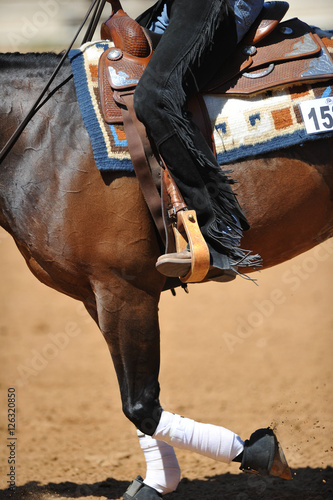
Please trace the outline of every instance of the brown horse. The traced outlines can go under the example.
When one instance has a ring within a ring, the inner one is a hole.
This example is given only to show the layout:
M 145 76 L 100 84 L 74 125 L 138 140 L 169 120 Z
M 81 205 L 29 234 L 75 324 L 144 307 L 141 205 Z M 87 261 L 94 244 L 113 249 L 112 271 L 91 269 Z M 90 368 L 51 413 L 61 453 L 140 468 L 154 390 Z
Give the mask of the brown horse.
M 108 344 L 118 378 L 124 413 L 142 431 L 152 435 L 160 417 L 158 373 L 160 360 L 158 304 L 166 279 L 155 270 L 155 263 L 160 251 L 155 229 L 135 177 L 116 173 L 101 173 L 96 169 L 88 136 L 78 107 L 73 81 L 67 82 L 34 118 L 0 167 L 0 223 L 12 236 L 34 275 L 45 284 L 82 302 L 96 322 Z M 292 258 L 332 236 L 333 224 L 333 139 L 320 140 L 231 165 L 237 184 L 238 198 L 252 226 L 244 238 L 243 246 L 262 256 L 265 269 Z M 43 88 L 46 79 L 58 61 L 58 56 L 51 54 L 8 54 L 0 56 L 0 117 L 1 146 L 5 143 L 25 114 L 29 105 Z M 63 71 L 68 75 L 71 71 L 67 63 Z

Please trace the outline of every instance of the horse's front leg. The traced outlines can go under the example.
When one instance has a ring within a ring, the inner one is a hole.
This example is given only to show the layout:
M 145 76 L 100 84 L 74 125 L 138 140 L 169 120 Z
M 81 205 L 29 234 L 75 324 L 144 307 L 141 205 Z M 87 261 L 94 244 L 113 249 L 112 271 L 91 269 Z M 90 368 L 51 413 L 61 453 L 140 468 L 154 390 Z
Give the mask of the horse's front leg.
M 223 427 L 198 422 L 166 411 L 160 407 L 158 378 L 160 359 L 160 351 L 158 316 L 158 304 L 159 294 L 149 293 L 119 278 L 118 286 L 113 285 L 111 294 L 102 288 L 99 292 L 95 289 L 100 327 L 108 343 L 118 377 L 124 413 L 144 435 L 151 436 L 154 443 L 161 441 L 171 446 L 193 451 L 222 462 L 229 463 L 234 460 L 241 463 L 241 468 L 263 474 L 291 478 L 290 471 L 276 437 L 271 429 L 258 429 L 245 444 L 237 434 Z M 164 493 L 174 490 L 179 480 L 179 469 L 177 476 L 170 471 L 171 481 L 159 492 Z M 133 487 L 135 495 L 142 485 L 134 483 Z M 151 498 L 144 496 L 134 496 L 139 499 Z M 135 497 L 124 495 L 127 500 Z
M 131 284 L 131 280 L 127 281 L 116 276 L 105 285 L 94 284 L 99 326 L 108 344 L 118 378 L 124 414 L 131 420 L 138 430 L 139 441 L 145 457 L 147 469 L 144 484 L 162 494 L 170 493 L 176 489 L 180 479 L 180 469 L 173 447 L 164 442 L 156 440 L 152 436 L 156 429 L 162 412 L 159 400 L 159 385 L 158 381 L 160 360 L 160 341 L 158 317 L 158 311 L 159 291 L 145 291 Z M 148 490 L 149 498 L 158 498 L 157 494 L 152 490 Z M 141 495 L 147 493 L 141 484 Z
M 106 340 L 112 357 L 118 379 L 121 394 L 124 413 L 134 424 L 139 429 L 150 435 L 154 433 L 160 418 L 162 411 L 159 401 L 159 394 L 160 390 L 158 380 L 160 361 L 160 347 L 159 330 L 157 314 L 158 303 L 156 298 L 143 291 L 129 285 L 118 283 L 117 286 L 112 286 L 112 292 L 104 290 L 97 299 L 98 319 L 99 325 Z

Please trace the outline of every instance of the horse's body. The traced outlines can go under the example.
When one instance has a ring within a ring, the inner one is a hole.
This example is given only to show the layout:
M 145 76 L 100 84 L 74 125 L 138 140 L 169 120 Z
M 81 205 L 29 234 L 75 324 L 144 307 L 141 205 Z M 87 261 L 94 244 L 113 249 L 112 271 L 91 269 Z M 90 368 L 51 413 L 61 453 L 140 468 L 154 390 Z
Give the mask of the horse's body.
M 34 275 L 48 286 L 82 301 L 106 338 L 117 372 L 125 415 L 137 426 L 150 415 L 154 420 L 154 409 L 158 400 L 159 342 L 158 303 L 165 279 L 155 270 L 155 263 L 160 251 L 155 229 L 134 175 L 102 174 L 96 169 L 89 140 L 76 99 L 73 81 L 70 81 L 39 111 L 0 167 L 0 224 L 11 234 Z M 265 268 L 292 258 L 333 235 L 333 139 L 317 141 L 232 165 L 239 201 L 251 225 L 241 245 L 261 254 Z M 56 55 L 16 55 L 0 56 L 0 120 L 1 147 L 6 142 L 44 85 L 46 78 L 56 64 Z

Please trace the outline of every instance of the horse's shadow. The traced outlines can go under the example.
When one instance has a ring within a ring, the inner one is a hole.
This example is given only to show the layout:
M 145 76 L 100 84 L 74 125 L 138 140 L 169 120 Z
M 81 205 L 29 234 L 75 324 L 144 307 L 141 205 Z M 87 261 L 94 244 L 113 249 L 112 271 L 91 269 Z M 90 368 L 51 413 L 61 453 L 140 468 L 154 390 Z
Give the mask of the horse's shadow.
M 328 500 L 333 498 L 333 471 L 332 467 L 312 469 L 308 467 L 293 470 L 293 481 L 287 481 L 276 478 L 265 478 L 257 476 L 242 474 L 241 475 L 228 473 L 205 478 L 204 480 L 194 480 L 182 479 L 176 492 L 166 496 L 166 500 Z M 104 481 L 91 484 L 67 482 L 42 484 L 32 481 L 16 488 L 15 493 L 8 490 L 0 490 L 0 500 L 10 499 L 17 500 L 40 500 L 60 497 L 69 499 L 76 498 L 84 499 L 88 497 L 105 498 L 109 500 L 121 498 L 130 483 L 109 478 Z

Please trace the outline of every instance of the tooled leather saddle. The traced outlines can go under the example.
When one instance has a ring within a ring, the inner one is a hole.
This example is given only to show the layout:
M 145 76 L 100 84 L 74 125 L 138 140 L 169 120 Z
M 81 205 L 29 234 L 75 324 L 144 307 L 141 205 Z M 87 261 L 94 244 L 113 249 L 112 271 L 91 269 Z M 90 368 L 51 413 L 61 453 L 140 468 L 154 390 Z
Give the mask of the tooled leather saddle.
M 161 37 L 142 27 L 124 12 L 118 0 L 107 0 L 112 4 L 113 10 L 112 15 L 101 27 L 101 39 L 113 41 L 114 46 L 103 53 L 99 62 L 99 83 L 101 107 L 105 121 L 110 124 L 123 123 L 134 169 L 144 196 L 162 240 L 168 251 L 182 251 L 189 242 L 191 249 L 194 263 L 189 274 L 182 281 L 203 281 L 209 267 L 209 253 L 204 241 L 200 242 L 200 233 L 194 213 L 188 210 L 170 174 L 147 137 L 144 126 L 137 120 L 133 106 L 133 97 L 136 86 L 152 55 Z M 279 87 L 289 87 L 301 83 L 311 83 L 333 77 L 333 64 L 324 44 L 308 25 L 296 18 L 285 22 L 281 22 L 290 5 L 283 1 L 273 1 L 264 4 L 263 10 L 246 36 L 238 46 L 236 51 L 202 92 L 206 94 L 248 95 Z M 213 151 L 215 151 L 214 142 L 208 113 L 201 92 L 187 104 L 193 119 L 200 128 Z M 163 180 L 161 191 L 160 184 L 161 171 Z

